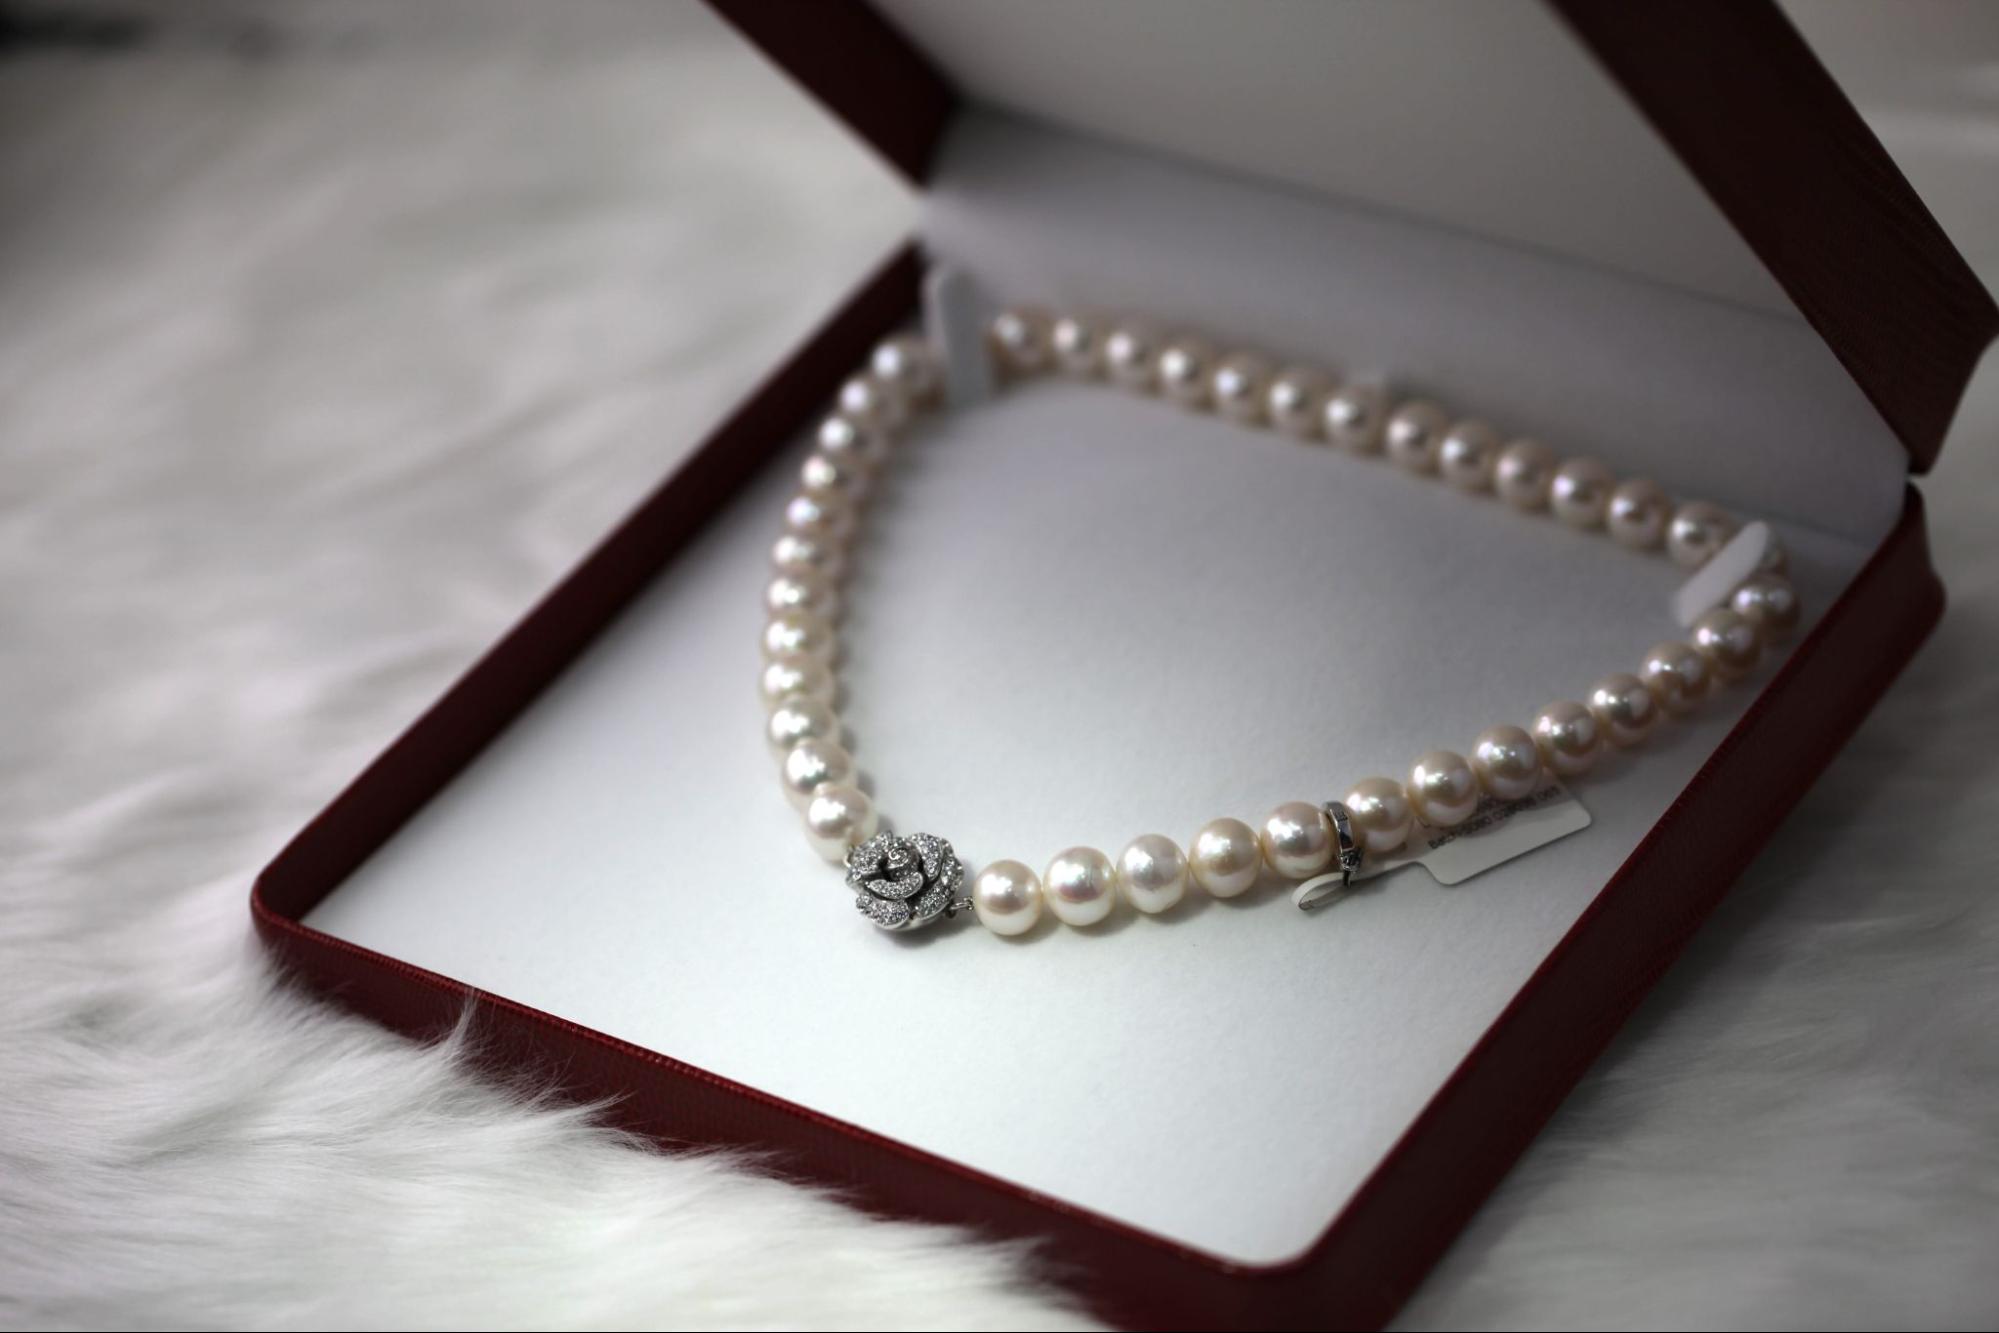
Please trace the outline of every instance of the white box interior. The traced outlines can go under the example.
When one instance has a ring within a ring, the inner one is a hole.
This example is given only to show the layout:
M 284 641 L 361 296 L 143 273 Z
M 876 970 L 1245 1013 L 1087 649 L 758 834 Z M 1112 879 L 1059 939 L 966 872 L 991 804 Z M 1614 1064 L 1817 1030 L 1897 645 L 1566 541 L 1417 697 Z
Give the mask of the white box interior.
M 1250 1264 L 1285 1260 L 1310 1245 L 1685 785 L 1762 686 L 1770 668 L 1576 785 L 1593 827 L 1451 891 L 1410 870 L 1315 917 L 1294 911 L 1274 884 L 1228 904 L 1195 897 L 1169 916 L 1000 940 L 965 922 L 899 937 L 866 928 L 776 787 L 754 690 L 766 554 L 798 452 L 751 485 L 517 724 L 308 919 L 313 926 L 1211 1253 Z M 1369 462 L 1085 385 L 1044 381 L 923 427 L 882 486 L 850 586 L 842 696 L 856 755 L 896 827 L 943 834 L 974 864 L 1010 855 L 1037 865 L 1074 842 L 1114 849 L 1143 831 L 1186 837 L 1207 818 L 1315 798 L 1568 696 L 1674 635 L 1671 566 Z M 927 243 L 1000 293 L 1150 314 L 1433 391 L 1455 406 L 1776 522 L 1812 613 L 1833 601 L 1894 523 L 1905 458 L 1877 415 L 1796 315 L 1612 268 L 1018 120 L 988 108 L 960 117 L 931 186 Z

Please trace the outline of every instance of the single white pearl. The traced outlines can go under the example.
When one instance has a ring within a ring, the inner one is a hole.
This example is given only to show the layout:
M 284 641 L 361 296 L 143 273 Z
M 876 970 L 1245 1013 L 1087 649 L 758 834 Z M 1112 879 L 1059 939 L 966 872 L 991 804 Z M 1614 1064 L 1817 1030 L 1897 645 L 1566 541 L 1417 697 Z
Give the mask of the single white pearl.
M 1412 400 L 1397 407 L 1388 418 L 1384 434 L 1384 447 L 1390 459 L 1405 470 L 1418 475 L 1434 473 L 1437 469 L 1439 446 L 1450 422 L 1442 407 L 1424 400 Z
M 1057 368 L 1065 374 L 1080 378 L 1094 378 L 1103 372 L 1103 332 L 1096 321 L 1082 315 L 1063 315 L 1056 318 L 1051 328 L 1050 341 Z
M 1707 658 L 1691 645 L 1683 642 L 1667 641 L 1654 646 L 1646 655 L 1638 675 L 1662 707 L 1670 713 L 1683 714 L 1692 711 L 1706 695 L 1713 676 Z
M 1303 800 L 1280 804 L 1266 818 L 1260 831 L 1259 841 L 1264 861 L 1273 871 L 1288 878 L 1302 879 L 1322 871 L 1330 862 L 1335 848 L 1335 837 L 1330 820 L 1320 806 Z
M 802 810 L 816 790 L 827 783 L 844 784 L 853 782 L 854 766 L 849 753 L 833 739 L 807 739 L 786 752 L 780 763 L 781 782 L 788 798 Z
M 1103 357 L 1110 379 L 1119 386 L 1135 392 L 1150 393 L 1157 387 L 1160 338 L 1151 326 L 1141 322 L 1119 322 L 1104 340 Z
M 1116 875 L 1114 866 L 1105 854 L 1094 848 L 1078 846 L 1062 851 L 1049 864 L 1042 878 L 1047 904 L 1058 919 L 1070 926 L 1082 927 L 1099 923 L 1110 914 L 1116 899 Z
M 1183 336 L 1172 339 L 1160 353 L 1157 365 L 1157 379 L 1160 390 L 1170 401 L 1191 410 L 1204 409 L 1210 405 L 1210 373 L 1214 358 L 1213 349 L 1201 339 Z
M 1753 670 L 1760 658 L 1762 646 L 1761 636 L 1755 623 L 1725 606 L 1706 611 L 1692 626 L 1690 637 L 1693 645 L 1707 660 L 1717 676 L 1723 680 L 1737 680 Z
M 1333 445 L 1359 454 L 1371 454 L 1380 451 L 1387 412 L 1386 393 L 1378 386 L 1366 383 L 1346 383 L 1328 395 L 1321 416 L 1322 432 Z
M 894 385 L 871 372 L 864 372 L 849 379 L 839 389 L 837 404 L 840 411 L 863 426 L 881 432 L 894 432 L 904 425 L 909 415 L 910 405 L 901 391 Z
M 1795 631 L 1801 619 L 1802 607 L 1795 589 L 1789 581 L 1775 574 L 1760 573 L 1752 576 L 1737 588 L 1730 598 L 1729 608 L 1755 625 L 1768 641 L 1779 641 Z
M 870 367 L 876 378 L 894 388 L 907 403 L 913 406 L 924 406 L 934 402 L 942 395 L 943 375 L 937 353 L 928 340 L 918 334 L 906 333 L 889 338 L 876 347 L 870 359 Z
M 818 575 L 829 580 L 837 580 L 845 571 L 845 552 L 843 547 L 834 542 L 793 532 L 785 532 L 774 542 L 770 559 L 775 570 L 782 573 Z
M 1352 834 L 1364 853 L 1386 854 L 1404 845 L 1413 826 L 1414 812 L 1402 783 L 1383 777 L 1369 777 L 1355 783 L 1341 801 L 1348 809 Z
M 1593 459 L 1579 458 L 1566 461 L 1555 471 L 1550 485 L 1549 504 L 1557 519 L 1569 527 L 1585 530 L 1598 528 L 1603 525 L 1615 481 L 1609 470 Z
M 1014 860 L 1000 860 L 985 866 L 974 879 L 970 896 L 975 914 L 982 925 L 999 936 L 1018 936 L 1033 928 L 1040 920 L 1043 908 L 1043 894 L 1040 881 L 1026 865 Z
M 1499 448 L 1498 438 L 1493 429 L 1482 421 L 1464 420 L 1453 425 L 1440 442 L 1437 451 L 1437 467 L 1443 479 L 1455 489 L 1470 494 L 1486 492 L 1492 487 Z
M 831 493 L 850 504 L 858 504 L 867 495 L 870 473 L 858 462 L 838 460 L 816 450 L 803 461 L 800 470 L 800 485 L 807 493 Z
M 842 541 L 850 534 L 853 524 L 853 506 L 844 498 L 832 493 L 805 491 L 794 495 L 787 501 L 784 512 L 784 522 L 789 529 L 804 535 L 831 541 Z
M 1264 358 L 1251 352 L 1237 352 L 1226 357 L 1214 369 L 1210 386 L 1213 403 L 1217 412 L 1227 420 L 1244 425 L 1259 425 L 1264 419 L 1267 389 L 1272 373 L 1271 364 Z
M 1531 730 L 1545 766 L 1560 777 L 1580 776 L 1594 766 L 1603 748 L 1601 729 L 1594 716 L 1583 703 L 1564 700 L 1550 704 L 1537 715 Z
M 1265 393 L 1265 410 L 1268 420 L 1279 431 L 1297 438 L 1310 439 L 1319 436 L 1324 405 L 1330 391 L 1330 379 L 1324 373 L 1309 367 L 1291 366 L 1271 378 Z
M 1589 709 L 1611 744 L 1621 747 L 1633 746 L 1643 740 L 1653 729 L 1662 715 L 1662 709 L 1644 682 L 1635 674 L 1619 672 L 1604 677 L 1593 686 L 1587 700 Z
M 1210 821 L 1199 830 L 1189 847 L 1190 871 L 1195 881 L 1213 897 L 1232 898 L 1240 895 L 1255 885 L 1261 870 L 1261 849 L 1255 830 L 1241 820 L 1225 817 Z
M 878 467 L 884 460 L 889 450 L 890 435 L 863 425 L 844 413 L 835 412 L 822 421 L 815 435 L 817 452 L 837 462 L 844 462 L 866 470 Z
M 1186 856 L 1172 839 L 1158 834 L 1147 834 L 1134 839 L 1121 853 L 1117 863 L 1117 878 L 1126 900 L 1143 914 L 1154 915 L 1170 910 L 1184 898 L 1189 879 L 1189 866 Z
M 808 741 L 824 740 L 837 743 L 841 739 L 842 723 L 826 700 L 807 697 L 794 697 L 778 704 L 770 713 L 767 723 L 767 739 L 774 754 L 781 757 L 797 746 Z
M 1495 466 L 1494 488 L 1503 500 L 1515 508 L 1527 512 L 1537 511 L 1547 506 L 1557 461 L 1552 450 L 1535 440 L 1522 439 L 1514 441 L 1501 450 Z
M 1413 765 L 1404 790 L 1416 817 L 1432 828 L 1450 828 L 1462 823 L 1475 812 L 1482 792 L 1473 768 L 1463 756 L 1451 751 L 1433 750 L 1422 755 Z
M 1656 482 L 1640 478 L 1628 480 L 1616 486 L 1611 493 L 1604 521 L 1610 536 L 1621 545 L 1634 550 L 1657 549 L 1662 543 L 1671 510 L 1671 500 Z
M 826 618 L 810 612 L 790 611 L 773 616 L 765 627 L 762 640 L 763 652 L 767 659 L 794 657 L 810 658 L 829 663 L 837 656 L 837 632 Z
M 879 816 L 867 795 L 856 787 L 842 783 L 828 783 L 815 792 L 803 811 L 808 839 L 821 856 L 835 863 L 843 861 L 851 847 L 875 835 L 879 827 Z
M 1040 373 L 1050 368 L 1053 357 L 1051 341 L 1051 320 L 1044 310 L 1028 307 L 1006 309 L 994 317 L 988 332 L 988 341 L 997 367 L 1004 377 L 1019 378 Z
M 1483 789 L 1498 800 L 1509 801 L 1522 800 L 1539 788 L 1542 763 L 1540 753 L 1531 735 L 1524 729 L 1509 724 L 1488 728 L 1476 738 L 1470 759 L 1474 771 Z
M 1707 502 L 1693 501 L 1681 505 L 1673 514 L 1666 533 L 1667 550 L 1674 563 L 1685 568 L 1696 568 L 1702 565 L 1735 535 L 1737 524 L 1725 510 Z
M 775 576 L 765 588 L 765 607 L 774 615 L 794 611 L 811 613 L 830 620 L 837 616 L 839 601 L 838 595 L 832 582 L 820 575 L 811 573 L 782 573 Z
M 768 708 L 793 698 L 806 697 L 830 702 L 835 692 L 834 679 L 828 667 L 821 660 L 797 655 L 785 655 L 772 659 L 764 668 L 760 678 L 760 692 Z

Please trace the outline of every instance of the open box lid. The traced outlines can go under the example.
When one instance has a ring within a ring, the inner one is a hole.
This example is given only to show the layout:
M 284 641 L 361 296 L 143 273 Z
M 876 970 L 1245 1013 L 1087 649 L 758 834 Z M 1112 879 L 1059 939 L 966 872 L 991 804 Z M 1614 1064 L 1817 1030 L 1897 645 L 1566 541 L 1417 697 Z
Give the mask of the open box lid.
M 1971 372 L 1999 327 L 1999 310 L 1843 93 L 1773 3 L 1742 0 L 1659 7 L 1577 0 L 1523 0 L 1440 7 L 1262 1 L 1282 11 L 1282 23 L 1257 24 L 1253 11 L 1186 0 L 1021 0 L 984 4 L 907 0 L 799 5 L 775 0 L 715 0 L 720 12 L 916 184 L 925 183 L 934 150 L 962 103 L 983 102 L 1071 129 L 1543 250 L 1806 320 L 1881 414 L 1919 472 L 1933 463 Z

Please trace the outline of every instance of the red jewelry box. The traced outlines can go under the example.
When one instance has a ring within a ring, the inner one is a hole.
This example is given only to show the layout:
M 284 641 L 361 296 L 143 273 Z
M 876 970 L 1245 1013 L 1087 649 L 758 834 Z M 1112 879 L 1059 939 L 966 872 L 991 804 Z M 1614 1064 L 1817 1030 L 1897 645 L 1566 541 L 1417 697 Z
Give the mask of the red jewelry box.
M 1284 1263 L 1243 1264 L 1030 1190 L 737 1082 L 326 934 L 303 921 L 527 710 L 822 409 L 874 341 L 915 312 L 923 263 L 913 248 L 894 257 L 593 553 L 261 873 L 251 903 L 258 931 L 296 977 L 414 1036 L 447 1030 L 471 1006 L 483 1054 L 500 1071 L 554 1072 L 578 1098 L 617 1097 L 612 1114 L 626 1127 L 666 1141 L 778 1149 L 789 1168 L 885 1212 L 973 1225 L 989 1234 L 1054 1238 L 1079 1288 L 1107 1318 L 1153 1326 L 1378 1325 L 1390 1316 L 1926 635 L 1943 608 L 1914 490 L 1900 520 L 1683 791 L 1307 1251 Z M 1999 314 L 1839 91 L 1775 9 L 1757 2 L 1656 8 L 1566 2 L 1553 7 L 1578 44 L 1625 93 L 1873 404 L 1919 471 L 1932 461 L 1972 366 L 1999 326 Z M 865 5 L 734 2 L 716 7 L 919 186 L 964 99 L 926 53 Z

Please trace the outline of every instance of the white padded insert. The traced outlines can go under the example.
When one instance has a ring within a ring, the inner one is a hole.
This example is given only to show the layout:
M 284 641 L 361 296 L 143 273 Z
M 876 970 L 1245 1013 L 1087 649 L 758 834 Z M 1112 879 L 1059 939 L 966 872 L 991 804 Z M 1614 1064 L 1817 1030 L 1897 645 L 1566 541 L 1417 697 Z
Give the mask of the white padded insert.
M 1003 941 L 967 925 L 896 938 L 865 927 L 777 789 L 753 691 L 767 552 L 798 450 L 754 483 L 525 717 L 309 918 L 319 928 L 1240 1263 L 1275 1263 L 1308 1247 L 1710 754 L 1769 671 L 1578 785 L 1592 828 L 1450 891 L 1411 871 L 1310 918 L 1269 885 L 1232 904 L 1193 899 L 1172 916 Z M 860 763 L 899 828 L 942 833 L 974 864 L 1008 855 L 1038 865 L 1072 842 L 1114 849 L 1143 831 L 1187 838 L 1204 819 L 1337 792 L 1585 687 L 1673 633 L 1671 566 L 1371 463 L 1092 387 L 1050 381 L 926 425 L 883 484 L 850 591 L 843 701 Z M 1825 375 L 1796 323 L 1500 247 L 989 121 L 954 140 L 937 187 L 931 244 L 979 276 L 1051 297 L 1125 302 L 1298 349 L 1352 346 L 1565 443 L 1598 422 L 1603 456 L 1725 499 L 1766 496 L 1814 614 L 1835 598 L 1891 524 L 1900 468 L 1867 447 L 1851 385 Z M 1868 478 L 1783 478 L 1767 456 L 1845 447 Z
M 973 100 L 1062 128 L 1385 209 L 1773 310 L 1792 311 L 1788 298 L 1630 102 L 1541 0 L 1481 0 L 1474 4 L 1410 4 L 1402 0 L 1016 0 L 878 0 L 879 6 Z

